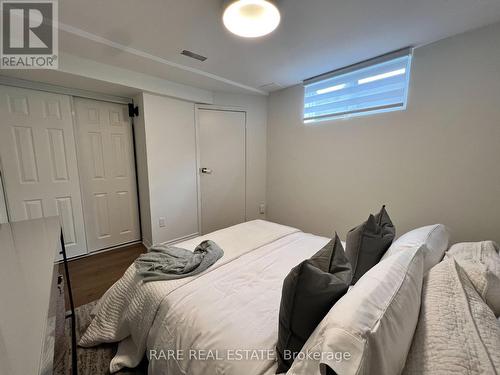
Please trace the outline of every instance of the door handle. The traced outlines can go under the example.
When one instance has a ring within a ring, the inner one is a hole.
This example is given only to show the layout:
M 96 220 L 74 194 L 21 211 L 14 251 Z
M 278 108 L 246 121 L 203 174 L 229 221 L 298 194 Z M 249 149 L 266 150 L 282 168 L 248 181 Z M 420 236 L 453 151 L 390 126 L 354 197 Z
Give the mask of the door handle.
M 203 174 L 212 174 L 212 170 L 208 168 L 200 168 L 200 172 Z

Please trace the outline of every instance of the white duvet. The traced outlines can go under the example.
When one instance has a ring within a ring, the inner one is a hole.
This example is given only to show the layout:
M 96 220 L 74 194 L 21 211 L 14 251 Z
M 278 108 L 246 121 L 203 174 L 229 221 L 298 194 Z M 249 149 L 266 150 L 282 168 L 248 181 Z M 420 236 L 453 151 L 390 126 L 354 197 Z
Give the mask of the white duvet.
M 297 229 L 259 220 L 238 225 L 176 245 L 192 250 L 203 240 L 212 239 L 225 251 L 224 257 L 202 274 L 184 279 L 143 283 L 132 265 L 125 274 L 102 298 L 96 308 L 96 315 L 79 344 L 83 346 L 92 346 L 106 342 L 120 342 L 117 353 L 110 365 L 110 371 L 115 372 L 124 367 L 136 367 L 146 351 L 150 360 L 149 374 L 187 374 L 191 375 L 206 374 L 271 374 L 275 372 L 274 349 L 277 340 L 278 316 L 283 279 L 294 266 L 311 256 L 327 243 L 330 239 L 303 233 Z
M 274 349 L 277 341 L 278 332 L 278 318 L 283 280 L 292 268 L 303 260 L 310 257 L 328 242 L 327 238 L 297 232 L 266 245 L 235 260 L 175 291 L 164 300 L 149 336 L 147 346 L 149 350 L 170 350 L 176 354 L 167 361 L 163 358 L 155 359 L 150 355 L 149 374 L 187 375 L 210 374 L 274 374 L 276 370 Z

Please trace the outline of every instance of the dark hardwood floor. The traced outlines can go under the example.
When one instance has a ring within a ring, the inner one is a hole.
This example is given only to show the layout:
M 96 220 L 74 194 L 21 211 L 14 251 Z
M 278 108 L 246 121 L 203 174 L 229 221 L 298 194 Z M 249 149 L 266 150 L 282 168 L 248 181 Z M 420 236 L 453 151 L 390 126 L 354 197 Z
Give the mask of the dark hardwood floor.
M 146 248 L 141 244 L 137 244 L 89 256 L 75 260 L 69 261 L 69 270 L 71 278 L 74 302 L 76 307 L 86 304 L 101 297 L 107 289 L 123 275 L 125 271 L 141 253 L 146 252 Z M 69 309 L 69 298 L 66 293 L 66 305 Z M 59 267 L 61 274 L 64 274 L 62 263 Z

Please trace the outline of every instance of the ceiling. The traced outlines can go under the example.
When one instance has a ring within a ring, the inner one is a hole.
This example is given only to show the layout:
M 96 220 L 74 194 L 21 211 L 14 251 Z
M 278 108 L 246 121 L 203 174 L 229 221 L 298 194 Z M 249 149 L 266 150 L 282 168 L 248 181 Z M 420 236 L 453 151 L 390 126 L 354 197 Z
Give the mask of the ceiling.
M 151 0 L 139 2 L 135 0 L 65 0 L 59 2 L 59 20 L 62 24 L 60 35 L 60 50 L 74 55 L 205 89 L 226 91 L 263 93 L 298 83 L 306 78 L 404 47 L 422 45 L 500 20 L 500 0 L 281 0 L 282 22 L 275 32 L 265 37 L 251 40 L 237 37 L 226 31 L 221 22 L 221 0 Z M 208 57 L 204 63 L 179 55 L 184 48 Z

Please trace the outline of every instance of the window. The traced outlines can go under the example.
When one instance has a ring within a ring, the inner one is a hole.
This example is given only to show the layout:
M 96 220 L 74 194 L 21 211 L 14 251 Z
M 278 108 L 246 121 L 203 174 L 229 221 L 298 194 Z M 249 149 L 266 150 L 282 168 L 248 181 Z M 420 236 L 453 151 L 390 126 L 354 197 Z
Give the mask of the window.
M 306 123 L 378 113 L 405 109 L 406 106 L 411 64 L 411 49 L 405 49 L 358 64 L 338 70 L 304 81 L 305 92 L 304 97 L 304 122 Z

